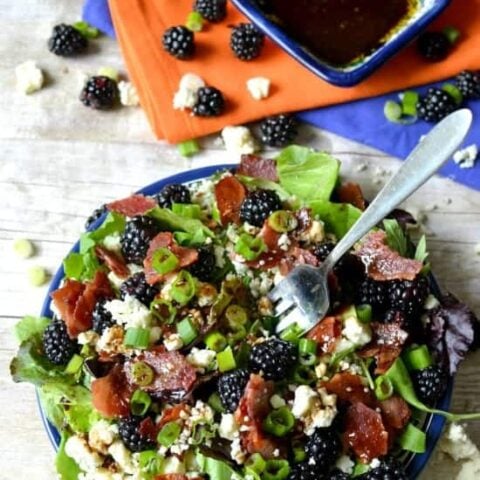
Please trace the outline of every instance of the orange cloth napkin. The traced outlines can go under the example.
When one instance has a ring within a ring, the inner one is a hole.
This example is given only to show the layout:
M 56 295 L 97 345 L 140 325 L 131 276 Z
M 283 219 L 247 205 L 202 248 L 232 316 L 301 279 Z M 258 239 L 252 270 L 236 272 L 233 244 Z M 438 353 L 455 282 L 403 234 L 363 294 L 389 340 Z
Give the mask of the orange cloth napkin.
M 448 58 L 443 62 L 429 63 L 419 57 L 413 45 L 408 47 L 360 85 L 349 88 L 335 87 L 325 82 L 302 66 L 268 39 L 260 57 L 250 62 L 242 62 L 234 57 L 229 48 L 230 25 L 248 21 L 229 3 L 227 19 L 218 24 L 207 23 L 203 31 L 195 34 L 196 52 L 194 59 L 185 61 L 176 60 L 162 49 L 162 36 L 167 27 L 183 24 L 192 7 L 192 0 L 109 0 L 114 25 L 131 79 L 138 89 L 140 100 L 156 136 L 175 143 L 221 130 L 226 125 L 243 124 L 273 114 L 314 108 L 373 96 L 450 77 L 462 70 L 480 68 L 480 0 L 454 0 L 432 28 L 442 28 L 448 25 L 454 26 L 460 30 L 461 38 Z M 201 118 L 192 116 L 189 112 L 173 110 L 172 101 L 182 75 L 189 72 L 197 74 L 209 85 L 219 88 L 225 96 L 229 106 L 224 114 L 215 118 Z M 271 96 L 261 101 L 254 100 L 246 90 L 246 80 L 259 75 L 269 78 L 272 83 Z

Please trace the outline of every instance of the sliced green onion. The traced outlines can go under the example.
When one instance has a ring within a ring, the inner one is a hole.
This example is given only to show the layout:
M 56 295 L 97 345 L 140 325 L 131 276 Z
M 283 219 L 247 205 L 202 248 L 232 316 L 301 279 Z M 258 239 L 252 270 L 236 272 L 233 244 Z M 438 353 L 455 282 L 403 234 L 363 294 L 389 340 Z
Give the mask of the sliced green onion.
M 171 208 L 173 213 L 183 217 L 195 219 L 200 219 L 201 215 L 201 207 L 196 204 L 189 204 L 173 203 Z
M 263 422 L 263 429 L 264 431 L 277 437 L 283 437 L 293 429 L 295 423 L 295 419 L 289 408 L 284 406 L 271 411 L 267 416 Z
M 133 415 L 142 416 L 146 414 L 152 403 L 150 396 L 145 392 L 141 390 L 136 390 L 133 394 L 130 401 L 130 410 Z
M 302 365 L 297 365 L 294 371 L 293 377 L 294 383 L 309 385 L 313 384 L 316 380 L 316 376 L 314 370 L 310 366 Z
M 177 325 L 177 332 L 185 345 L 187 345 L 197 338 L 198 334 L 198 330 L 189 317 L 187 317 L 180 321 Z
M 193 139 L 178 144 L 177 146 L 177 150 L 181 156 L 188 157 L 192 156 L 199 152 L 200 151 L 200 147 L 197 141 Z
M 378 400 L 382 401 L 387 399 L 391 397 L 394 391 L 392 383 L 390 379 L 383 374 L 375 379 L 375 387 L 374 391 L 376 396 Z
M 194 32 L 199 32 L 202 30 L 203 26 L 203 18 L 201 14 L 199 12 L 193 11 L 188 14 L 186 22 L 186 27 L 190 30 Z
M 266 316 L 261 318 L 261 323 L 263 327 L 263 328 L 272 333 L 273 333 L 278 322 L 278 321 L 275 317 L 271 316 Z
M 396 102 L 392 100 L 389 100 L 385 102 L 384 109 L 384 114 L 387 120 L 391 122 L 398 123 L 402 116 L 402 107 Z
M 303 462 L 306 458 L 307 454 L 306 456 L 305 446 L 303 445 L 298 444 L 298 441 L 296 445 L 294 442 L 292 450 L 293 452 L 293 458 L 295 463 L 299 463 Z
M 148 347 L 150 342 L 150 330 L 143 328 L 128 328 L 125 335 L 124 340 L 124 345 L 133 348 L 144 349 Z
M 232 332 L 228 333 L 227 336 L 229 345 L 233 346 L 243 339 L 247 336 L 247 331 L 245 327 L 241 325 L 239 325 L 232 329 Z
M 353 477 L 356 477 L 364 474 L 370 470 L 370 465 L 368 464 L 357 463 L 354 468 L 353 473 Z
M 236 253 L 240 255 L 248 261 L 252 261 L 256 259 L 262 253 L 266 251 L 266 245 L 260 237 L 253 237 L 248 234 L 244 233 L 239 236 L 234 248 Z
M 35 250 L 34 246 L 32 242 L 26 239 L 16 239 L 13 244 L 13 249 L 16 255 L 21 258 L 24 259 L 31 257 L 34 254 Z
M 409 423 L 401 435 L 398 440 L 399 445 L 405 450 L 416 453 L 424 453 L 426 450 L 426 434 L 421 430 L 415 426 L 411 423 Z
M 287 478 L 289 474 L 290 470 L 289 462 L 286 460 L 268 460 L 266 463 L 265 469 L 262 475 L 262 480 L 283 480 Z
M 283 340 L 288 341 L 295 344 L 298 344 L 300 337 L 302 337 L 304 333 L 304 330 L 296 323 L 294 323 L 290 325 L 280 334 L 280 338 Z
M 217 331 L 215 331 L 208 334 L 205 338 L 205 343 L 208 349 L 212 350 L 216 352 L 219 352 L 223 350 L 227 347 L 227 340 L 225 336 Z
M 155 475 L 160 473 L 162 464 L 163 462 L 162 458 L 158 455 L 156 451 L 152 450 L 143 451 L 138 453 L 138 462 L 140 467 L 142 471 L 148 474 Z
M 179 260 L 169 249 L 165 247 L 161 247 L 154 252 L 152 258 L 152 266 L 154 270 L 158 273 L 162 275 L 171 272 L 175 270 L 179 264 Z
M 68 363 L 65 369 L 65 373 L 68 374 L 74 374 L 78 372 L 82 367 L 84 361 L 83 357 L 77 354 L 74 354 Z
M 432 365 L 433 361 L 430 353 L 426 345 L 423 345 L 407 350 L 403 356 L 406 365 L 409 370 L 422 370 Z
M 249 457 L 245 463 L 245 466 L 260 474 L 265 470 L 266 466 L 266 462 L 263 458 L 260 453 L 254 453 Z
M 232 349 L 229 345 L 226 349 L 221 352 L 218 352 L 216 357 L 218 366 L 220 372 L 224 372 L 232 370 L 236 367 L 236 363 Z
M 185 305 L 192 299 L 195 294 L 196 290 L 196 283 L 194 279 L 190 273 L 185 270 L 181 270 L 177 275 L 172 285 L 171 290 L 171 295 L 174 300 L 181 305 Z
M 29 267 L 28 273 L 27 271 L 29 281 L 31 285 L 36 286 L 40 286 L 44 285 L 47 280 L 48 276 L 47 272 L 44 267 L 40 266 L 34 266 L 30 268 Z
M 302 338 L 299 342 L 299 362 L 301 365 L 310 366 L 315 364 L 317 359 L 317 349 L 318 347 L 317 342 L 311 339 Z
M 368 358 L 366 359 L 362 358 L 358 358 L 358 362 L 359 362 L 364 375 L 368 381 L 369 387 L 371 390 L 375 390 L 375 385 L 371 374 L 369 368 L 370 367 L 372 362 L 373 362 L 373 358 Z
M 356 309 L 356 315 L 359 321 L 363 323 L 370 323 L 372 319 L 372 309 L 371 305 L 367 304 L 363 304 L 355 307 Z
M 156 299 L 151 302 L 150 306 L 150 310 L 156 319 L 165 324 L 172 324 L 176 317 L 177 313 L 177 309 L 169 302 L 165 300 L 161 299 Z
M 272 213 L 269 217 L 267 221 L 269 226 L 275 231 L 279 233 L 284 233 L 289 232 L 293 230 L 298 226 L 298 222 L 293 212 L 284 210 L 280 210 Z
M 219 395 L 216 391 L 209 396 L 209 397 L 207 401 L 208 405 L 216 412 L 219 413 L 223 413 L 225 412 L 225 408 L 224 408 Z
M 417 116 L 417 110 L 416 106 L 418 102 L 419 98 L 419 94 L 414 91 L 404 91 L 402 97 L 402 111 L 403 115 L 412 116 Z
M 235 304 L 229 305 L 225 311 L 225 316 L 227 320 L 228 325 L 231 327 L 241 326 L 246 324 L 248 320 L 248 315 L 244 308 L 240 306 Z
M 114 82 L 118 82 L 119 78 L 119 72 L 115 69 L 111 67 L 101 67 L 98 71 L 98 75 L 107 77 L 114 81 Z
M 178 438 L 181 432 L 181 426 L 177 423 L 172 421 L 165 424 L 162 428 L 158 434 L 157 439 L 158 443 L 159 443 L 166 448 L 169 448 Z
M 460 36 L 460 31 L 454 27 L 450 26 L 446 26 L 443 30 L 444 35 L 448 38 L 449 41 L 452 45 L 457 42 L 457 41 Z
M 463 101 L 463 96 L 461 92 L 455 85 L 449 83 L 445 83 L 447 84 L 442 85 L 442 90 L 443 90 L 449 94 L 455 101 L 457 105 L 460 105 Z
M 135 384 L 142 386 L 146 386 L 151 385 L 155 378 L 155 374 L 152 368 L 146 363 L 142 361 L 134 362 L 131 368 L 131 374 L 133 378 Z
M 99 35 L 99 31 L 98 29 L 91 26 L 86 22 L 84 21 L 77 21 L 79 22 L 75 22 L 72 26 L 83 36 L 88 39 L 93 39 L 98 37 Z

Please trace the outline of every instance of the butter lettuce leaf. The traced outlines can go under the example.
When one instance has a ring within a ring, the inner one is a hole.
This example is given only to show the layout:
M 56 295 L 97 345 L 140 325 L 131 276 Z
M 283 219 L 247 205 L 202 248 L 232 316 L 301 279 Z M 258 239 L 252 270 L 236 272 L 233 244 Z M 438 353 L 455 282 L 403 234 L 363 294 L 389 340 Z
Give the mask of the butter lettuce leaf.
M 24 342 L 39 335 L 43 335 L 45 329 L 51 321 L 49 318 L 43 317 L 26 316 L 16 324 L 14 328 L 16 336 L 19 342 Z
M 81 472 L 80 468 L 74 460 L 65 453 L 65 444 L 69 437 L 65 432 L 62 436 L 60 446 L 56 456 L 56 461 L 55 461 L 57 472 L 61 480 L 77 480 Z
M 361 210 L 350 204 L 344 203 L 335 203 L 328 201 L 317 201 L 309 203 L 314 215 L 317 215 L 324 222 L 326 231 L 334 234 L 338 238 L 342 238 L 348 231 L 362 214 Z
M 208 475 L 211 480 L 223 480 L 227 479 L 232 480 L 242 480 L 243 478 L 240 474 L 235 471 L 232 467 L 225 462 L 211 457 L 206 456 L 199 452 L 196 456 L 196 460 L 199 466 L 200 472 Z
M 207 237 L 213 237 L 214 235 L 212 231 L 200 220 L 178 215 L 174 213 L 170 210 L 165 208 L 155 207 L 146 214 L 156 219 L 160 225 L 162 229 L 174 232 L 186 232 L 195 235 L 200 231 Z

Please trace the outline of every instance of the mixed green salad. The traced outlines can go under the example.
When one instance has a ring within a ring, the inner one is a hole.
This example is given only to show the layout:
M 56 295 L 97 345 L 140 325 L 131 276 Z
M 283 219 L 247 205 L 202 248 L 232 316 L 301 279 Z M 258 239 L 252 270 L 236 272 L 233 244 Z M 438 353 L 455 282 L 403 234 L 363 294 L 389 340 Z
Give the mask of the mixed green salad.
M 477 345 L 477 320 L 471 311 L 451 295 L 442 296 L 432 285 L 425 237 L 413 244 L 407 231 L 415 221 L 407 212 L 396 210 L 343 257 L 330 276 L 331 309 L 308 334 L 295 325 L 277 336 L 274 309 L 267 293 L 298 264 L 320 265 L 361 214 L 367 204 L 358 185 L 340 180 L 340 163 L 329 154 L 291 145 L 271 160 L 244 154 L 238 167 L 186 185 L 168 184 L 155 196 L 136 195 L 104 205 L 90 220 L 77 250 L 64 258 L 64 278 L 52 294 L 50 318 L 25 317 L 15 328 L 21 346 L 11 365 L 13 380 L 36 385 L 44 413 L 62 436 L 55 465 L 62 480 L 166 480 L 209 479 L 214 480 L 407 479 L 403 460 L 409 453 L 424 453 L 429 436 L 424 427 L 425 413 L 437 413 L 451 420 L 480 417 L 476 415 L 458 415 L 435 410 L 462 358 Z

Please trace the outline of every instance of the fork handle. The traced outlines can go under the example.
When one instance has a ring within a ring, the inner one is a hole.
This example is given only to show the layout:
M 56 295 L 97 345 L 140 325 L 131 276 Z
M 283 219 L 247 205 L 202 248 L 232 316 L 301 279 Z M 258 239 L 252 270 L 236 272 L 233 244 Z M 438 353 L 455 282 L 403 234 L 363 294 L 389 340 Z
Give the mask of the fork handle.
M 470 128 L 472 120 L 472 112 L 467 109 L 461 109 L 449 115 L 439 123 L 424 137 L 410 154 L 395 175 L 391 178 L 356 222 L 343 238 L 339 241 L 334 249 L 326 259 L 322 267 L 329 271 L 338 261 L 357 242 L 390 213 L 394 208 L 405 200 L 431 177 L 453 154 L 465 138 Z

